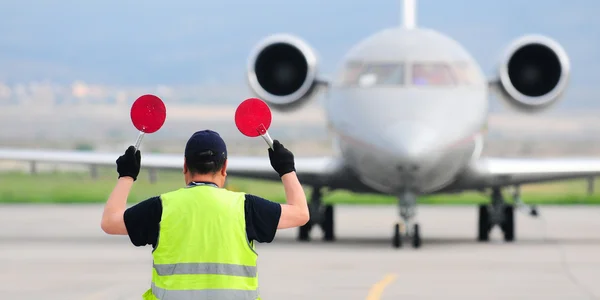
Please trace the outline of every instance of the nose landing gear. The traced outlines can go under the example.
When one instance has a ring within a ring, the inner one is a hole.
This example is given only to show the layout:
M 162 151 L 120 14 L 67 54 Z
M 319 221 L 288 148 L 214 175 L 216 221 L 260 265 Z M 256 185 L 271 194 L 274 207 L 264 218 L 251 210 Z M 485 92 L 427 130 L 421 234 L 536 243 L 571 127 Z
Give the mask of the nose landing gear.
M 414 221 L 416 214 L 416 194 L 410 191 L 405 191 L 399 198 L 400 220 L 394 225 L 394 229 L 392 241 L 392 246 L 395 248 L 399 248 L 403 246 L 403 238 L 410 239 L 413 248 L 419 248 L 422 243 L 420 233 L 420 228 L 418 223 Z

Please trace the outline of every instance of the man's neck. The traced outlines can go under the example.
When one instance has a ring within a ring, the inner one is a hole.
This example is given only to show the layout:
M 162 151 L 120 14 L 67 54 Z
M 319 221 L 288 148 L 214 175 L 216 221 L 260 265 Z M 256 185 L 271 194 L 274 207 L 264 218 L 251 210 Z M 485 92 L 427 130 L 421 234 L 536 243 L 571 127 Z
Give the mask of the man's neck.
M 194 182 L 201 183 L 199 182 L 206 183 L 213 183 L 218 185 L 218 181 L 215 175 L 207 175 L 203 174 L 201 175 L 194 175 L 187 184 L 191 184 L 189 183 Z

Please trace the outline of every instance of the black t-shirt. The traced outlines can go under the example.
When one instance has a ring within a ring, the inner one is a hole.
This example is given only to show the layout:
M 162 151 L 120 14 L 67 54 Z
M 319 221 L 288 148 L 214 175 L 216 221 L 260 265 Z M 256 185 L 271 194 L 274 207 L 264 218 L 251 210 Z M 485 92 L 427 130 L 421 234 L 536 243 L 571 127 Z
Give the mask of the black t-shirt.
M 162 203 L 160 197 L 156 196 L 143 201 L 127 209 L 124 214 L 124 221 L 130 239 L 133 245 L 138 246 L 152 245 L 155 249 L 159 234 L 159 224 L 161 220 L 162 210 Z M 279 203 L 273 202 L 254 195 L 246 194 L 245 201 L 245 211 L 246 233 L 249 241 L 256 241 L 260 243 L 264 242 L 269 243 L 274 239 L 281 213 L 281 207 Z

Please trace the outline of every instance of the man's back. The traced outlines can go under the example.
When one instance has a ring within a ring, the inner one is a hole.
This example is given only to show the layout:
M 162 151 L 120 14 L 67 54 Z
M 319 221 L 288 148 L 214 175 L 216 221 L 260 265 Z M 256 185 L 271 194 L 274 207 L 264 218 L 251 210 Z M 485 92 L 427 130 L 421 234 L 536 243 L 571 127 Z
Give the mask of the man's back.
M 184 296 L 197 296 L 203 298 L 209 294 L 218 298 L 229 298 L 233 296 L 242 299 L 255 299 L 257 295 L 258 283 L 256 267 L 257 256 L 246 238 L 244 208 L 245 197 L 243 193 L 237 193 L 207 185 L 184 188 L 161 195 L 163 206 L 163 216 L 160 225 L 160 234 L 157 247 L 153 253 L 154 263 L 152 292 L 156 295 L 168 293 L 189 293 Z
M 169 237 L 168 247 L 185 247 L 182 252 L 191 252 L 195 253 L 202 252 L 209 256 L 218 255 L 242 244 L 254 253 L 246 237 L 244 204 L 245 194 L 231 191 L 209 185 L 201 185 L 183 188 L 161 195 L 163 209 L 157 248 L 154 253 L 161 251 L 165 236 Z
M 133 245 L 138 246 L 152 245 L 155 249 L 162 230 L 161 225 L 160 226 L 163 213 L 163 201 L 161 196 L 156 196 L 145 200 L 127 209 L 123 216 L 128 235 Z M 277 229 L 281 212 L 281 207 L 278 203 L 270 201 L 255 195 L 245 194 L 245 200 L 244 204 L 246 238 L 251 242 L 270 243 L 273 239 Z M 195 182 L 190 184 L 190 188 L 200 185 L 209 185 L 213 186 L 216 184 L 209 182 Z

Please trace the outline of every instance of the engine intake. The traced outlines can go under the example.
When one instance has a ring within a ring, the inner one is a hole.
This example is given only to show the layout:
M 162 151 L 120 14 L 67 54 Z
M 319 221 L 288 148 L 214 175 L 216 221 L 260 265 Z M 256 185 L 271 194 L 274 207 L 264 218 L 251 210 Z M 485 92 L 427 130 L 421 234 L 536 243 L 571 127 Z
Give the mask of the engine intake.
M 558 102 L 566 89 L 570 73 L 570 62 L 565 50 L 556 42 L 546 37 L 537 35 L 531 35 L 520 38 L 509 45 L 501 62 L 499 72 L 499 86 L 504 100 L 517 109 L 529 112 L 536 112 L 547 108 Z
M 297 37 L 285 34 L 279 34 L 271 36 L 260 42 L 249 58 L 247 74 L 248 83 L 252 91 L 260 98 L 272 105 L 276 110 L 287 110 L 297 108 L 309 99 L 317 83 L 317 57 L 308 44 Z

